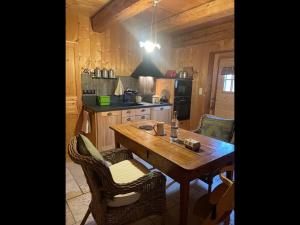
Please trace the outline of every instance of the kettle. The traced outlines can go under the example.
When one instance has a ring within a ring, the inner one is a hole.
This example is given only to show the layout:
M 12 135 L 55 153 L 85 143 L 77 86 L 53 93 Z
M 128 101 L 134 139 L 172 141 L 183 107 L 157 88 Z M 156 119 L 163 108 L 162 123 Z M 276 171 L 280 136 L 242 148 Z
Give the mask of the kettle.
M 115 78 L 114 70 L 112 69 L 111 68 L 108 72 L 108 77 L 111 78 Z
M 94 70 L 94 76 L 100 78 L 101 76 L 101 71 L 97 66 Z
M 108 78 L 108 70 L 104 68 L 102 70 L 102 77 L 104 78 Z

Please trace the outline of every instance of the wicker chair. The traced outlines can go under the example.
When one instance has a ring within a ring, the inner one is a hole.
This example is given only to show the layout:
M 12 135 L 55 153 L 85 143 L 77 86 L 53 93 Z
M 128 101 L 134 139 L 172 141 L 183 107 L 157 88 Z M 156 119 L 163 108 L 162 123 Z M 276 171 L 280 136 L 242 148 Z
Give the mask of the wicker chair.
M 234 120 L 217 117 L 213 115 L 208 114 L 204 114 L 201 118 L 197 129 L 192 131 L 194 132 L 220 140 L 227 142 L 234 143 Z M 201 180 L 208 184 L 208 191 L 210 194 L 212 188 L 213 178 L 220 173 L 220 169 L 219 169 L 200 177 Z
M 164 217 L 166 209 L 166 196 L 165 192 L 166 178 L 162 173 L 155 171 L 149 173 L 130 183 L 115 183 L 108 167 L 91 156 L 85 156 L 78 153 L 77 148 L 77 137 L 72 137 L 68 152 L 71 159 L 76 163 L 81 165 L 91 192 L 92 198 L 87 211 L 81 223 L 81 225 L 85 224 L 86 220 L 90 213 L 92 213 L 94 219 L 98 225 L 118 225 L 127 224 L 151 215 L 162 215 L 162 224 L 164 224 Z M 117 207 L 111 207 L 107 205 L 107 201 L 117 195 L 129 193 L 131 192 L 137 192 L 141 194 L 139 200 L 129 205 Z M 132 153 L 125 149 L 116 149 L 109 151 L 101 152 L 105 160 L 115 164 L 124 160 L 132 160 L 133 158 Z

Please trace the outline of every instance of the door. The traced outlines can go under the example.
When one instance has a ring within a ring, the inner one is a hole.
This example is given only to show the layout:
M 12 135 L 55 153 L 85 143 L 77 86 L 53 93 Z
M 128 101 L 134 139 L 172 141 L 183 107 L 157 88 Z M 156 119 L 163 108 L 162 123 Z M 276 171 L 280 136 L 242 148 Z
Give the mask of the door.
M 210 109 L 210 113 L 217 116 L 230 119 L 234 119 L 234 79 L 235 77 L 233 67 L 234 69 L 234 59 L 233 54 L 226 54 L 228 55 L 217 57 L 215 59 L 215 64 L 213 74 L 212 91 L 211 96 Z

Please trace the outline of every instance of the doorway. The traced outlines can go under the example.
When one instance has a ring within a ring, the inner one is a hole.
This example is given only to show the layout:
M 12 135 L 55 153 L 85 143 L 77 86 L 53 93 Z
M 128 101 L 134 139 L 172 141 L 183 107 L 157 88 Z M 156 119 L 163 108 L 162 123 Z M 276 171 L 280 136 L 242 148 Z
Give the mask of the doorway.
M 234 91 L 235 87 L 234 86 L 235 82 L 234 67 L 234 52 L 227 52 L 225 53 L 218 53 L 214 55 L 212 84 L 211 92 L 209 113 L 217 116 L 230 119 L 234 119 Z

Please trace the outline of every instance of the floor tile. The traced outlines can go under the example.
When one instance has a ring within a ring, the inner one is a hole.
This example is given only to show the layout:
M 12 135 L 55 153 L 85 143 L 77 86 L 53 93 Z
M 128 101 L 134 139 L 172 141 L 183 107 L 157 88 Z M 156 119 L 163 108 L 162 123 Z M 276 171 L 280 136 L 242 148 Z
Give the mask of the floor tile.
M 66 199 L 70 199 L 76 197 L 76 196 L 80 196 L 82 193 L 79 187 L 73 178 L 68 178 L 69 180 L 66 179 Z
M 89 193 L 87 193 L 71 199 L 67 200 L 69 207 L 74 217 L 76 222 L 80 222 L 83 218 L 88 208 L 91 198 L 91 194 Z
M 71 225 L 75 223 L 75 221 L 73 216 L 66 202 L 66 225 Z
M 83 193 L 87 193 L 91 191 L 90 190 L 88 184 L 82 184 L 84 185 L 80 185 L 80 188 Z

